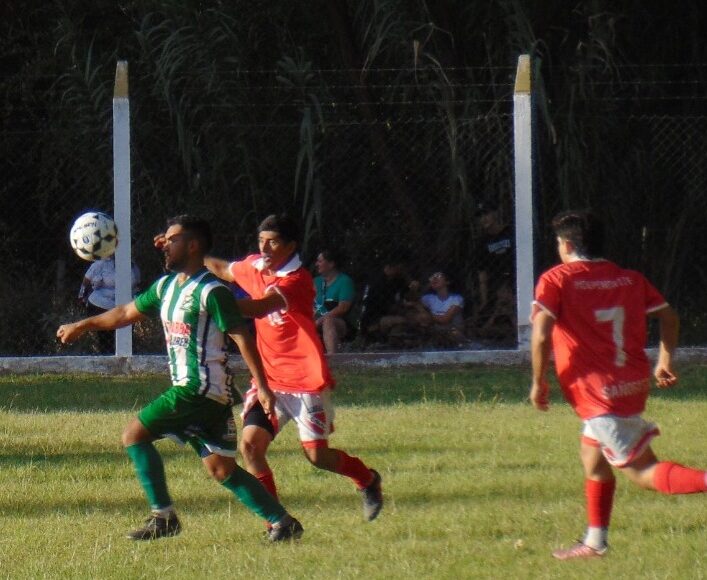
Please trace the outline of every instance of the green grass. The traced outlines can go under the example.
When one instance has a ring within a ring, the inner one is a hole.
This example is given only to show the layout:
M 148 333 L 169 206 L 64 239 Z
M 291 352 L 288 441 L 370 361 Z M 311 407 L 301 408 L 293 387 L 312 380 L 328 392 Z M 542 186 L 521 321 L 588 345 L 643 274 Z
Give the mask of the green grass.
M 577 453 L 580 423 L 558 398 L 549 414 L 534 412 L 524 401 L 528 385 L 528 369 L 471 366 L 457 369 L 338 372 L 336 432 L 331 443 L 359 456 L 383 473 L 386 505 L 379 521 L 362 522 L 359 500 L 348 480 L 313 469 L 301 456 L 293 427 L 288 427 L 273 445 L 271 458 L 284 504 L 305 523 L 306 534 L 298 544 L 270 546 L 261 541 L 262 525 L 219 486 L 210 481 L 192 453 L 167 441 L 157 443 L 165 458 L 169 486 L 183 520 L 184 532 L 178 537 L 145 544 L 131 543 L 122 536 L 146 516 L 146 507 L 130 465 L 119 443 L 122 427 L 143 404 L 167 386 L 164 376 L 117 378 L 37 376 L 0 376 L 0 577 L 13 578 L 361 578 L 707 578 L 707 513 L 704 496 L 668 497 L 641 491 L 620 479 L 612 528 L 610 556 L 601 561 L 562 563 L 551 560 L 549 550 L 580 535 L 584 526 L 582 479 Z M 704 427 L 707 408 L 704 365 L 684 368 L 681 390 L 654 392 L 646 416 L 659 422 L 665 434 L 653 445 L 659 456 L 707 467 Z

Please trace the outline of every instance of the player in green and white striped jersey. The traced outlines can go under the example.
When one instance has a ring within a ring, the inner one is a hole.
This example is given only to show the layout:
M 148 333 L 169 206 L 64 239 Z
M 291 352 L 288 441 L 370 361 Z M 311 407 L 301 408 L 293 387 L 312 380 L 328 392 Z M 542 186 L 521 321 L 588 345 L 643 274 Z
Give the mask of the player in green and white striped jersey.
M 131 539 L 146 540 L 179 534 L 181 527 L 167 489 L 163 463 L 153 443 L 156 439 L 167 437 L 189 444 L 196 450 L 208 472 L 235 495 L 249 509 L 266 520 L 270 526 L 269 539 L 273 541 L 300 537 L 303 527 L 269 494 L 258 480 L 235 463 L 236 431 L 232 412 L 233 398 L 230 378 L 226 369 L 225 332 L 235 341 L 258 386 L 259 398 L 267 411 L 274 403 L 254 341 L 247 328 L 229 289 L 204 268 L 204 256 L 211 246 L 211 232 L 207 222 L 191 216 L 179 216 L 169 220 L 163 248 L 166 268 L 172 272 L 161 278 L 129 304 L 118 306 L 105 313 L 62 326 L 57 331 L 58 338 L 65 343 L 74 341 L 89 330 L 111 330 L 134 323 L 152 312 L 159 312 L 165 333 L 172 387 L 145 407 L 124 429 L 122 440 L 153 511 L 145 526 L 128 534 Z

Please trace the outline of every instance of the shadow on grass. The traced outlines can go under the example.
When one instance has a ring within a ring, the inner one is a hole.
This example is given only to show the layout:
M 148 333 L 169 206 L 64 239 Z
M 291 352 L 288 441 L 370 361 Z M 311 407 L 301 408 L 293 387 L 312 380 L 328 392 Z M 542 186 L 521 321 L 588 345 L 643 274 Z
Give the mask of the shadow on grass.
M 432 369 L 427 368 L 338 371 L 336 375 L 335 404 L 342 406 L 386 406 L 425 402 L 440 402 L 454 404 L 474 402 L 493 402 L 516 403 L 526 401 L 530 384 L 530 370 L 525 367 L 499 367 L 474 365 Z M 23 412 L 73 411 L 78 412 L 113 411 L 136 411 L 167 388 L 170 383 L 165 375 L 143 375 L 132 377 L 107 377 L 83 375 L 70 376 L 52 375 L 20 376 L 6 375 L 0 377 L 0 410 Z M 663 399 L 685 400 L 707 398 L 707 365 L 693 364 L 679 369 L 681 381 L 678 387 L 668 390 L 653 389 L 652 396 Z M 557 385 L 553 382 L 553 398 L 556 403 L 561 399 Z M 239 377 L 237 384 L 245 384 L 245 377 Z

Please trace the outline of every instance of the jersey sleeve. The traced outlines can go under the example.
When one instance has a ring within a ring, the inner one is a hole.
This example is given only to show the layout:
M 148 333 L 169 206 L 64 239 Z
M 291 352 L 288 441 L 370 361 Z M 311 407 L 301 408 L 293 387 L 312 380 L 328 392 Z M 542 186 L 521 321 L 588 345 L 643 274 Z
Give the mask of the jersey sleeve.
M 346 301 L 353 302 L 355 297 L 355 291 L 354 284 L 352 278 L 347 275 L 343 277 L 338 299 L 340 301 Z
M 644 287 L 645 303 L 646 313 L 651 313 L 662 309 L 668 306 L 666 299 L 662 295 L 645 277 L 641 276 Z
M 97 273 L 101 266 L 101 261 L 94 261 L 90 266 L 85 273 L 84 277 L 91 281 L 97 276 Z
M 315 296 L 315 292 L 312 279 L 309 275 L 305 276 L 299 271 L 283 278 L 275 289 L 282 296 L 286 303 L 288 311 L 294 310 L 311 313 Z
M 138 311 L 144 314 L 151 314 L 159 311 L 161 300 L 159 294 L 159 290 L 165 278 L 161 278 L 156 281 L 147 289 L 135 297 L 134 303 Z
M 229 332 L 244 324 L 244 320 L 237 305 L 235 298 L 229 290 L 224 286 L 218 286 L 209 293 L 206 300 L 206 307 L 207 311 L 211 316 L 219 329 L 224 332 Z
M 231 262 L 228 269 L 232 276 L 235 283 L 247 292 L 251 293 L 249 280 L 253 269 L 252 265 L 248 259 Z
M 541 276 L 536 286 L 531 317 L 531 322 L 539 310 L 544 310 L 554 318 L 557 319 L 560 313 L 560 303 L 561 289 L 559 283 L 555 277 L 551 277 L 546 273 Z

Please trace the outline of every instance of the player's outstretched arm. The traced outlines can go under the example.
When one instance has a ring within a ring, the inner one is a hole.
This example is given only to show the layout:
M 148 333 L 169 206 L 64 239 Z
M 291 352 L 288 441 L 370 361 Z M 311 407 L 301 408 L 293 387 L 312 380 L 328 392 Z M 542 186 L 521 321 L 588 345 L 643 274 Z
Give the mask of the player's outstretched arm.
M 654 374 L 658 388 L 667 388 L 677 384 L 678 378 L 673 367 L 673 359 L 675 350 L 677 346 L 679 333 L 679 317 L 673 308 L 667 306 L 651 314 L 651 316 L 659 320 L 660 337 L 659 352 Z
M 533 318 L 531 345 L 532 375 L 532 385 L 529 398 L 533 406 L 538 410 L 545 411 L 549 410 L 549 386 L 547 378 L 551 349 L 551 336 L 554 325 L 554 317 L 542 310 L 538 310 Z
M 139 312 L 135 306 L 134 301 L 127 304 L 117 306 L 107 312 L 80 320 L 74 323 L 66 324 L 59 327 L 56 334 L 58 339 L 64 344 L 73 342 L 89 331 L 102 330 L 114 330 L 126 326 L 144 318 L 143 314 Z
M 266 414 L 270 414 L 274 410 L 275 396 L 271 389 L 269 388 L 260 356 L 257 350 L 256 344 L 249 330 L 245 325 L 242 325 L 229 332 L 229 335 L 236 344 L 245 362 L 255 381 L 257 387 L 259 400 Z
M 204 260 L 206 266 L 214 275 L 223 280 L 230 282 L 234 281 L 233 277 L 229 269 L 230 262 L 228 261 L 210 256 L 206 256 Z
M 237 300 L 240 311 L 245 316 L 251 318 L 261 318 L 273 312 L 287 308 L 287 303 L 281 294 L 274 290 L 270 290 L 263 298 L 257 299 L 243 299 Z

